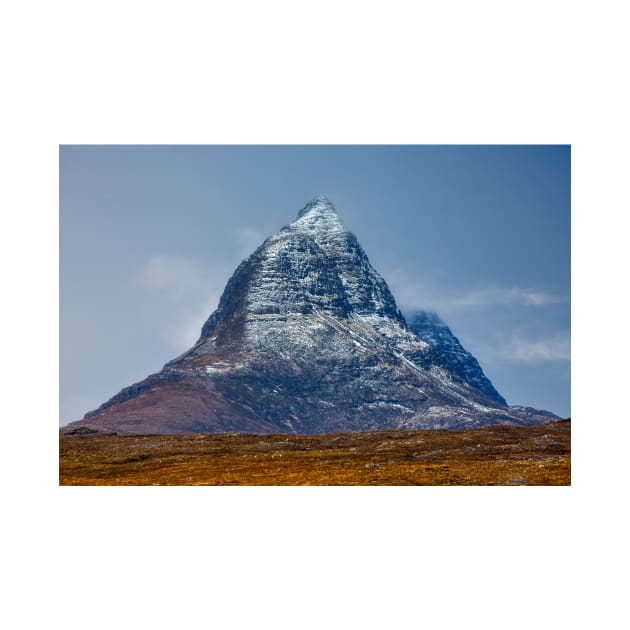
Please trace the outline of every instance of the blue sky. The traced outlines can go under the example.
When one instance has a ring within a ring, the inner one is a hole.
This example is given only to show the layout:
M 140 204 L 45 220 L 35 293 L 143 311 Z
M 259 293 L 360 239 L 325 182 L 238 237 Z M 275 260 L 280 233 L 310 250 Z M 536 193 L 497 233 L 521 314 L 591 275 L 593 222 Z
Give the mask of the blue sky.
M 146 377 L 193 343 L 237 264 L 271 234 L 289 222 L 312 196 L 326 193 L 363 246 L 375 268 L 385 277 L 402 311 L 430 308 L 442 316 L 509 403 L 545 408 L 563 416 L 570 415 L 570 148 L 566 146 L 61 146 L 60 151 L 60 424 L 78 419 L 126 385 Z

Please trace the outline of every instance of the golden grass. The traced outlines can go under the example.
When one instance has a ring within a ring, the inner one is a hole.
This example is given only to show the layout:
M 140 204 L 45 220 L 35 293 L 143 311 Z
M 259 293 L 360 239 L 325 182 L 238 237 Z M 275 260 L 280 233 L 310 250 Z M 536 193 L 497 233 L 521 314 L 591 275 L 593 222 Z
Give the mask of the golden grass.
M 502 426 L 462 431 L 429 430 L 421 431 L 396 430 L 318 435 L 246 435 L 242 434 L 125 436 L 107 435 L 60 435 L 60 485 L 570 485 L 570 419 L 527 428 Z

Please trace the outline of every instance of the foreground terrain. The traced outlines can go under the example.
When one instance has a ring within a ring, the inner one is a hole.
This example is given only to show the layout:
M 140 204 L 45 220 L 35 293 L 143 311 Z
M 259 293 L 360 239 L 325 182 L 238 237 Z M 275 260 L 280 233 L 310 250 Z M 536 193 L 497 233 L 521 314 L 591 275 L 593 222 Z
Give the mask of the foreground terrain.
M 531 427 L 497 426 L 464 431 L 431 430 L 419 431 L 378 431 L 317 435 L 286 435 L 204 434 L 125 436 L 98 434 L 60 435 L 60 485 L 570 485 L 570 419 Z

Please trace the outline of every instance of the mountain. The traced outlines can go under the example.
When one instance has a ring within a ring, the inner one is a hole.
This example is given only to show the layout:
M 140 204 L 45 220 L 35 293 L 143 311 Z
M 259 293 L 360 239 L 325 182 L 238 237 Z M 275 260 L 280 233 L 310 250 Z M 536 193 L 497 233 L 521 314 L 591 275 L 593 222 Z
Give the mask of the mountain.
M 235 270 L 224 291 L 216 311 L 205 322 L 196 345 L 139 383 L 129 386 L 81 420 L 70 425 L 129 434 L 202 432 L 307 433 L 393 428 L 459 428 L 498 424 L 530 425 L 556 418 L 553 414 L 528 408 L 509 408 L 473 359 L 452 336 L 417 324 L 424 337 L 408 326 L 383 278 L 375 271 L 354 235 L 345 226 L 329 199 L 318 196 L 304 207 L 294 221 L 269 238 Z
M 421 338 L 434 346 L 437 354 L 436 360 L 439 365 L 460 377 L 472 387 L 483 392 L 498 403 L 505 406 L 507 402 L 497 391 L 484 373 L 478 362 L 473 355 L 464 349 L 459 341 L 453 334 L 449 328 L 436 313 L 422 310 L 413 312 L 408 318 L 408 327 Z

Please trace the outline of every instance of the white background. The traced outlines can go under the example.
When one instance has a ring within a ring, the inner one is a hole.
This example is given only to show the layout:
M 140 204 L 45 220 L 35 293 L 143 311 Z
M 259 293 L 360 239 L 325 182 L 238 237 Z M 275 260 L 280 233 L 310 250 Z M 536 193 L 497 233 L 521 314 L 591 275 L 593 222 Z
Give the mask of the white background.
M 4 2 L 0 17 L 2 64 L 2 211 L 4 448 L 3 453 L 3 628 L 400 628 L 491 628 L 627 627 L 628 615 L 623 603 L 628 562 L 626 373 L 627 331 L 627 235 L 623 221 L 628 211 L 627 26 L 617 2 L 387 2 L 127 2 Z M 57 475 L 58 341 L 58 145 L 72 143 L 568 143 L 572 144 L 573 330 L 573 487 L 554 488 L 59 488 Z

